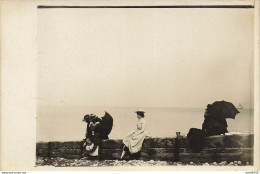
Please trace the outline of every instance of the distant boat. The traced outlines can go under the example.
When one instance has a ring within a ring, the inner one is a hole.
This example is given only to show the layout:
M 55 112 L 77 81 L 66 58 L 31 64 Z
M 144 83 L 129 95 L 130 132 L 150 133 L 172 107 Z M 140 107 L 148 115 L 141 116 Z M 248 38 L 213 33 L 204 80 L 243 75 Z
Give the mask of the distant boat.
M 243 109 L 243 105 L 240 103 L 239 102 L 237 109 Z

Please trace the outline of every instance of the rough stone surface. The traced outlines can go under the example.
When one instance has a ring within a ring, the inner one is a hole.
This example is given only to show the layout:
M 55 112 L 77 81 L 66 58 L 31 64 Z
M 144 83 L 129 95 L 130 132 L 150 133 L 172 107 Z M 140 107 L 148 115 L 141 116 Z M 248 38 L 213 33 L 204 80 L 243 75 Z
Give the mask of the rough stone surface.
M 224 135 L 226 136 L 221 135 L 208 137 L 206 139 L 205 146 L 208 147 L 214 147 L 218 148 L 222 147 L 233 148 L 253 147 L 254 141 L 253 143 L 254 135 L 252 134 L 236 134 L 234 135 Z
M 228 162 L 238 160 L 238 161 L 247 162 L 245 161 L 253 162 L 253 148 L 205 148 L 199 153 L 193 153 L 182 150 L 179 154 L 179 161 L 182 162 L 198 161 L 203 162 L 217 162 L 226 161 Z
M 111 149 L 122 149 L 123 147 L 123 143 L 121 139 L 120 140 L 116 139 L 118 140 L 107 139 L 109 140 L 103 140 L 100 145 L 100 148 Z
M 150 160 L 145 160 L 147 161 L 141 160 L 132 160 L 128 161 L 124 160 L 89 160 L 85 158 L 77 159 L 72 159 L 58 158 L 60 157 L 55 158 L 37 157 L 36 161 L 36 165 L 39 166 L 45 166 L 66 167 L 76 167 L 80 166 L 89 167 L 102 167 L 107 166 L 105 167 L 114 166 L 145 166 L 149 167 L 150 166 L 183 166 L 235 166 L 233 167 L 240 166 L 252 166 L 253 164 L 249 162 L 234 161 L 230 162 L 225 161 L 217 162 L 205 162 L 205 163 L 197 161 L 190 162 L 184 163 L 178 162 Z
M 174 153 L 175 149 L 173 148 L 144 148 L 141 150 L 140 159 L 145 160 L 173 160 L 174 158 Z M 100 150 L 100 155 L 102 159 L 120 159 L 120 157 L 122 153 L 122 149 L 104 149 Z
M 174 148 L 175 140 L 175 138 L 148 138 L 150 139 L 145 139 L 143 143 L 143 148 Z
M 140 159 L 145 160 L 156 160 L 177 161 L 185 163 L 194 162 L 217 162 L 226 161 L 228 162 L 237 161 L 253 163 L 253 134 L 239 134 L 237 135 L 222 135 L 216 136 L 206 137 L 205 146 L 200 153 L 191 153 L 190 149 L 187 148 L 187 137 L 182 137 L 178 139 L 174 137 L 170 138 L 153 138 L 145 139 L 143 145 L 140 155 Z M 82 147 L 83 142 L 81 141 L 69 142 L 40 142 L 36 144 L 36 153 L 37 157 L 58 158 L 60 157 L 66 159 L 78 159 L 84 157 L 84 151 Z M 116 160 L 120 158 L 122 152 L 123 144 L 122 140 L 105 140 L 101 142 L 99 151 L 100 159 Z

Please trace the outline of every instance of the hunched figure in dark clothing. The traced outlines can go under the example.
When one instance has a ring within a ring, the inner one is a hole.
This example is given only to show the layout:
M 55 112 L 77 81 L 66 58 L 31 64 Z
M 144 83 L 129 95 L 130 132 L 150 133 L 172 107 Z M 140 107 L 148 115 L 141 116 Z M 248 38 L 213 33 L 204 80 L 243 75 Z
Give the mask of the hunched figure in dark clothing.
M 108 139 L 108 135 L 109 135 L 112 129 L 113 125 L 113 119 L 111 115 L 109 113 L 105 112 L 105 115 L 101 118 L 98 117 L 92 114 L 90 115 L 85 115 L 82 121 L 86 122 L 87 123 L 87 127 L 84 141 L 83 148 L 87 150 L 88 154 L 92 156 L 96 156 L 97 154 L 95 152 L 100 144 L 101 140 Z
M 228 127 L 227 122 L 225 117 L 221 116 L 221 113 L 219 111 L 211 109 L 211 105 L 208 105 L 204 115 L 204 121 L 202 125 L 202 130 L 205 131 L 206 135 L 206 136 L 219 135 L 224 134 L 228 132 L 227 127 Z

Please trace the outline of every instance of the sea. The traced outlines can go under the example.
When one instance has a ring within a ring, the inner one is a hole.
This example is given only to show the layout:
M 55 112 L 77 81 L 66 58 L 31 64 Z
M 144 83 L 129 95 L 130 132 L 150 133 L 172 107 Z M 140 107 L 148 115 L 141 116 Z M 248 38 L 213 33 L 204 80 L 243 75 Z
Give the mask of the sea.
M 114 122 L 113 128 L 109 136 L 112 139 L 122 139 L 128 134 L 136 129 L 137 119 L 135 111 L 140 110 L 140 108 L 134 107 L 98 107 L 76 106 L 39 106 L 37 108 L 37 121 L 36 138 L 37 142 L 62 141 L 80 141 L 85 138 L 86 127 L 86 123 L 82 121 L 83 117 L 87 114 L 91 114 L 92 113 L 100 117 L 104 115 L 106 110 L 113 118 Z M 147 122 L 147 131 L 151 137 L 175 137 L 177 132 L 181 132 L 181 135 L 186 135 L 189 131 L 190 128 L 197 128 L 201 129 L 204 118 L 204 113 L 206 108 L 166 108 L 144 107 L 141 109 L 145 111 L 145 118 Z M 253 133 L 254 129 L 254 116 L 253 109 L 239 109 L 240 113 L 236 115 L 236 119 L 227 119 L 228 127 L 228 132 L 241 133 Z

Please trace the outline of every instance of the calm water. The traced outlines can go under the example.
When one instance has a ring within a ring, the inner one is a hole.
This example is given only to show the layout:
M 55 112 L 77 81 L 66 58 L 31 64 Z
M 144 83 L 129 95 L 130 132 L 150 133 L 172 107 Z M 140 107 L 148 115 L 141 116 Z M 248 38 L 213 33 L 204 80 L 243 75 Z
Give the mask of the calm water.
M 37 127 L 37 141 L 68 141 L 81 140 L 84 138 L 86 127 L 86 123 L 82 122 L 83 115 L 93 113 L 99 116 L 103 116 L 105 110 L 111 114 L 114 119 L 114 125 L 111 133 L 108 137 L 115 139 L 120 139 L 126 136 L 128 133 L 136 128 L 137 119 L 135 112 L 138 108 L 117 107 L 101 108 L 95 107 L 69 106 L 38 106 Z M 204 119 L 203 115 L 204 115 L 205 108 L 202 109 L 198 108 L 192 109 L 186 108 L 182 109 L 170 108 L 141 108 L 146 111 L 147 130 L 152 137 L 174 137 L 178 131 L 182 134 L 187 134 L 190 128 L 201 128 Z M 237 115 L 235 120 L 231 119 L 227 119 L 229 133 L 230 132 L 253 133 L 253 110 L 249 109 L 242 109 L 240 114 Z

